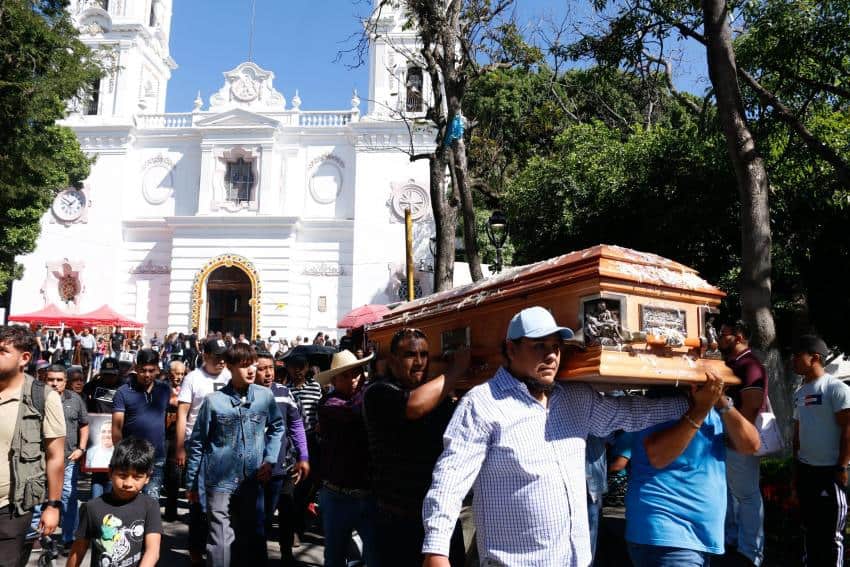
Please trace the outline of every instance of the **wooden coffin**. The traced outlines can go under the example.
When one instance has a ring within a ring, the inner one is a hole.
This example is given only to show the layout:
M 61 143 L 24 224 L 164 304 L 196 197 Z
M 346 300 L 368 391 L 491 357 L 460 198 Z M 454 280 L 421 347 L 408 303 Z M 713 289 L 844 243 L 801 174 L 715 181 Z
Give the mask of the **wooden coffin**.
M 381 321 L 366 327 L 367 337 L 381 360 L 389 350 L 391 338 L 400 328 L 416 327 L 428 335 L 432 374 L 444 371 L 442 355 L 463 345 L 471 348 L 472 366 L 466 381 L 469 385 L 488 379 L 503 362 L 501 348 L 511 316 L 527 306 L 540 305 L 550 309 L 558 323 L 577 331 L 565 350 L 558 379 L 611 384 L 648 385 L 704 382 L 706 369 L 712 369 L 728 383 L 738 383 L 716 351 L 716 334 L 711 322 L 724 293 L 698 276 L 697 271 L 660 256 L 611 245 L 600 245 L 533 264 L 511 269 L 484 280 L 399 305 Z

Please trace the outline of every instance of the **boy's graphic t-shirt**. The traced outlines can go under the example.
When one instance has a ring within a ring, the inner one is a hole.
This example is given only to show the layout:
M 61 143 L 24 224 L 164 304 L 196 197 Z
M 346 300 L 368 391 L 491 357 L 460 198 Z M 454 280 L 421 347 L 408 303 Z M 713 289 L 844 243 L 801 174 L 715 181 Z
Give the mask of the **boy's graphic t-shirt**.
M 162 533 L 162 528 L 159 505 L 151 498 L 143 493 L 128 501 L 117 500 L 111 492 L 100 497 L 83 504 L 80 513 L 80 522 L 75 535 L 76 539 L 85 539 L 90 541 L 92 554 L 91 565 L 101 567 L 134 567 L 139 565 L 143 556 L 145 536 L 150 533 Z

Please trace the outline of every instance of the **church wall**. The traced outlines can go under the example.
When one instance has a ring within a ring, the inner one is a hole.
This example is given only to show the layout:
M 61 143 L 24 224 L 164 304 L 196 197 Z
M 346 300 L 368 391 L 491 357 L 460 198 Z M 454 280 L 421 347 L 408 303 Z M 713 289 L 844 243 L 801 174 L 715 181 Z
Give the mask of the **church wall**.
M 195 213 L 199 175 L 200 156 L 197 141 L 193 140 L 175 143 L 169 140 L 162 141 L 155 140 L 144 140 L 123 167 L 119 179 L 123 179 L 125 196 L 122 216 L 126 218 L 164 217 L 185 214 L 191 215 Z
M 357 154 L 357 162 L 354 240 L 353 244 L 355 269 L 353 276 L 353 302 L 355 306 L 372 303 L 387 303 L 399 300 L 391 282 L 394 274 L 405 266 L 405 229 L 403 218 L 392 205 L 393 189 L 412 181 L 427 189 L 428 171 L 426 159 L 411 163 L 407 155 L 391 149 L 382 151 L 365 151 Z M 429 216 L 415 224 L 428 223 Z
M 123 153 L 101 152 L 92 169 L 92 173 L 85 183 L 87 203 L 80 218 L 74 223 L 60 223 L 49 210 L 42 219 L 42 229 L 34 252 L 18 259 L 24 266 L 24 277 L 14 283 L 11 313 L 38 310 L 50 301 L 71 312 L 91 311 L 104 303 L 115 303 L 117 285 L 127 279 L 126 272 L 122 275 L 119 268 L 121 262 L 122 240 L 120 217 L 114 213 L 121 210 L 122 195 L 120 186 L 115 186 L 113 170 L 119 170 L 124 158 Z M 79 277 L 82 288 L 76 304 L 64 305 L 60 301 L 57 289 L 57 280 L 49 272 L 47 265 L 61 262 L 64 257 L 79 268 Z

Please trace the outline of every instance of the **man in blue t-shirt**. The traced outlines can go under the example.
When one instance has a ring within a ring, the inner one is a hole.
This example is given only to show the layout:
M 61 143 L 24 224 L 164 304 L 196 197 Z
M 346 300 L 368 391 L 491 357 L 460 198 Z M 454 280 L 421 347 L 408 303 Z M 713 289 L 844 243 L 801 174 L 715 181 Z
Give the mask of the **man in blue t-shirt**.
M 813 335 L 803 335 L 797 340 L 792 361 L 794 372 L 803 377 L 803 383 L 795 394 L 793 451 L 794 455 L 794 488 L 799 502 L 804 546 L 802 564 L 809 566 L 843 566 L 843 538 L 847 509 L 846 490 L 850 457 L 850 388 L 841 381 L 825 373 L 824 363 L 830 352 L 823 340 Z
M 113 398 L 112 433 L 113 444 L 117 445 L 124 437 L 134 437 L 143 439 L 151 443 L 155 450 L 155 460 L 150 480 L 144 489 L 145 493 L 158 500 L 162 483 L 166 455 L 165 446 L 165 419 L 172 390 L 168 384 L 155 381 L 160 371 L 158 353 L 150 349 L 143 349 L 138 352 L 136 362 L 136 373 L 130 382 L 120 387 Z
M 635 435 L 626 503 L 626 536 L 630 556 L 635 567 L 700 567 L 709 563 L 710 555 L 723 553 L 726 504 L 725 456 L 727 443 L 741 454 L 753 454 L 759 447 L 759 437 L 756 428 L 736 410 L 731 399 L 723 395 L 723 379 L 708 371 L 706 383 L 694 391 L 692 408 L 679 419 L 649 428 Z

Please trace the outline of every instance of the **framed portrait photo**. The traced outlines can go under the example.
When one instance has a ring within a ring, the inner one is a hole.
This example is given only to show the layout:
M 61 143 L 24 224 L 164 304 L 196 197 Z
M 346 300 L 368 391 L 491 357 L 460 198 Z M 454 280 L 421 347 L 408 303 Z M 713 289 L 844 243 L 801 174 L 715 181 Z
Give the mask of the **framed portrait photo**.
M 84 460 L 81 467 L 84 472 L 108 472 L 109 468 L 109 463 L 113 453 L 112 430 L 112 414 L 98 414 L 88 414 L 90 434 Z

